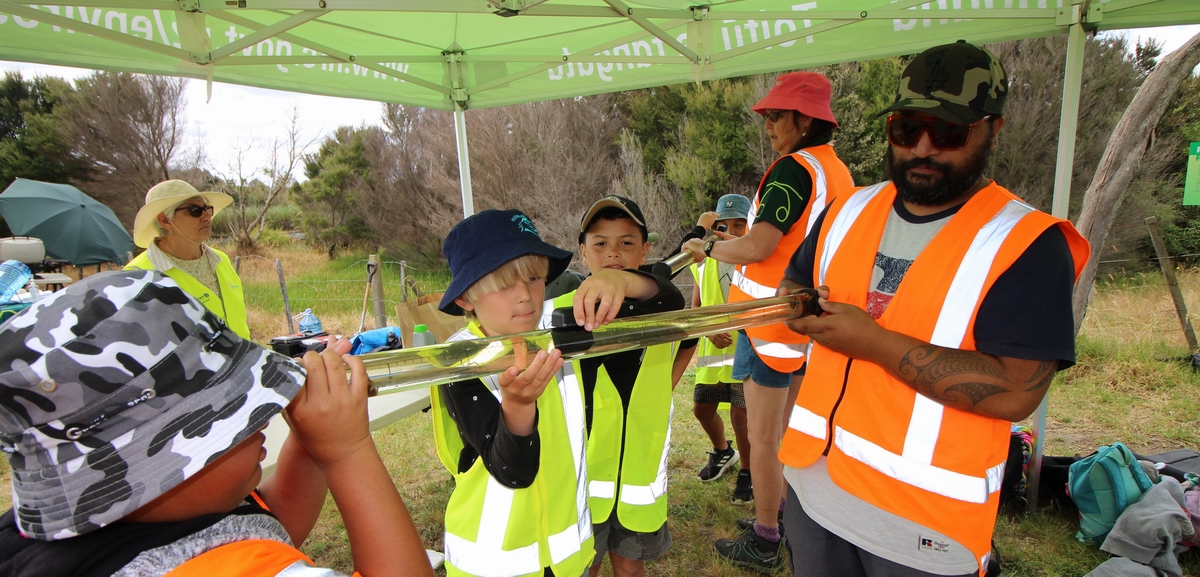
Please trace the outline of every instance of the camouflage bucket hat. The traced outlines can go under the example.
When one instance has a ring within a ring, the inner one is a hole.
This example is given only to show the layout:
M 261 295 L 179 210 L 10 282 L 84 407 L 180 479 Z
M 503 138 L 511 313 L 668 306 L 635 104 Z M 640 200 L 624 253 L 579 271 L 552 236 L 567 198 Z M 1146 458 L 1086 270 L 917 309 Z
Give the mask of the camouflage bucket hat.
M 879 114 L 902 110 L 925 112 L 947 121 L 962 124 L 971 124 L 979 121 L 988 115 L 1001 116 L 1008 90 L 1008 80 L 1001 62 L 989 51 L 961 40 L 955 43 L 943 45 L 928 49 L 915 57 L 902 73 L 895 102 Z
M 53 294 L 0 326 L 0 445 L 12 468 L 13 501 L 18 528 L 28 537 L 54 541 L 87 533 L 124 517 L 195 475 L 215 459 L 259 430 L 299 392 L 305 376 L 298 363 L 240 338 L 169 278 L 153 271 L 136 270 L 98 274 Z

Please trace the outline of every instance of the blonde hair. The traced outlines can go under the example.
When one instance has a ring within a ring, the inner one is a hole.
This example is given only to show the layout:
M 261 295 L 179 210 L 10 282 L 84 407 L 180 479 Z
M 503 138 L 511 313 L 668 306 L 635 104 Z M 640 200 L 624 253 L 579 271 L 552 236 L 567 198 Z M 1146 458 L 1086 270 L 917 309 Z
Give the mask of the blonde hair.
M 462 294 L 461 298 L 473 303 L 482 295 L 503 290 L 513 285 L 519 280 L 547 276 L 549 271 L 549 260 L 546 256 L 535 254 L 526 254 L 505 263 L 474 283 Z M 463 310 L 467 318 L 472 320 L 476 318 L 474 311 Z

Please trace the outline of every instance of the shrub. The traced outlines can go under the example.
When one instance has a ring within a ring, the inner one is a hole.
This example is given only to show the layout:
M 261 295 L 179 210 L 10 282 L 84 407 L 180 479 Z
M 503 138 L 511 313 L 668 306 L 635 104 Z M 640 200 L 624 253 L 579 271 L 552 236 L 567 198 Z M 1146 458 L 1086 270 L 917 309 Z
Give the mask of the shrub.
M 256 241 L 260 245 L 268 246 L 278 248 L 287 246 L 293 242 L 291 235 L 287 232 L 272 228 L 264 228 Z

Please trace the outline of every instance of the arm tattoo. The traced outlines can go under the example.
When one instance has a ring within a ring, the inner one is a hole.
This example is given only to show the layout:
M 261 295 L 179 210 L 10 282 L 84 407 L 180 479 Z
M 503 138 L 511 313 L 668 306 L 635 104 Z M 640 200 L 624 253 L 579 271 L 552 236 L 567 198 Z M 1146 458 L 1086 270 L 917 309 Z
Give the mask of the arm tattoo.
M 963 405 L 967 408 L 975 407 L 985 399 L 1006 392 L 1015 392 L 999 384 L 985 383 L 985 380 L 994 379 L 1000 383 L 1007 383 L 1008 379 L 998 363 L 973 351 L 942 348 L 931 344 L 924 344 L 909 351 L 899 361 L 898 376 L 923 395 L 944 403 Z M 1056 361 L 1043 361 L 1025 383 L 1033 385 L 1022 392 L 1030 392 L 1041 389 L 1053 379 Z M 947 386 L 939 391 L 936 386 L 939 381 L 963 377 L 969 380 Z
M 1026 380 L 1026 384 L 1033 383 L 1030 387 L 1023 390 L 1022 392 L 1032 392 L 1042 388 L 1050 384 L 1053 380 L 1058 362 L 1053 360 L 1043 361 L 1038 365 L 1037 371 Z
M 999 367 L 971 352 L 943 348 L 932 345 L 922 345 L 912 349 L 901 359 L 898 372 L 923 393 L 938 398 L 933 392 L 933 385 L 941 379 L 963 374 L 982 374 L 1000 379 L 1005 378 Z
M 944 391 L 943 396 L 948 400 L 958 400 L 959 397 L 964 396 L 968 399 L 971 406 L 974 406 L 991 396 L 1009 391 L 1003 387 L 988 383 L 974 382 L 967 382 L 947 387 Z

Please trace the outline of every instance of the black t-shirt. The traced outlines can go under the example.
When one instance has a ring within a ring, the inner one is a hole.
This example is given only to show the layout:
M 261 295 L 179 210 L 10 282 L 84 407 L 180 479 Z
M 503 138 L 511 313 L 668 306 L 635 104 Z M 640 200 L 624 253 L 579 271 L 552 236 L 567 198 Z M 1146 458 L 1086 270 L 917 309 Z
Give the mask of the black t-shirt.
M 1041 234 L 1015 262 L 1012 266 L 998 277 L 981 304 L 974 324 L 976 349 L 987 354 L 1029 360 L 1059 360 L 1059 371 L 1075 364 L 1073 305 L 1074 269 L 1073 257 L 1061 229 L 1053 225 Z M 786 277 L 806 287 L 815 286 L 812 275 L 818 234 L 810 234 L 793 256 L 785 272 Z M 962 205 L 929 216 L 915 216 L 905 209 L 898 197 L 892 207 L 898 216 L 908 222 L 928 222 L 953 216 Z M 813 230 L 820 230 L 829 208 L 818 217 Z
M 813 180 L 807 169 L 789 155 L 778 160 L 767 174 L 759 192 L 759 205 L 754 217 L 754 224 L 769 223 L 777 228 L 785 235 L 800 218 L 807 207 L 813 193 Z

